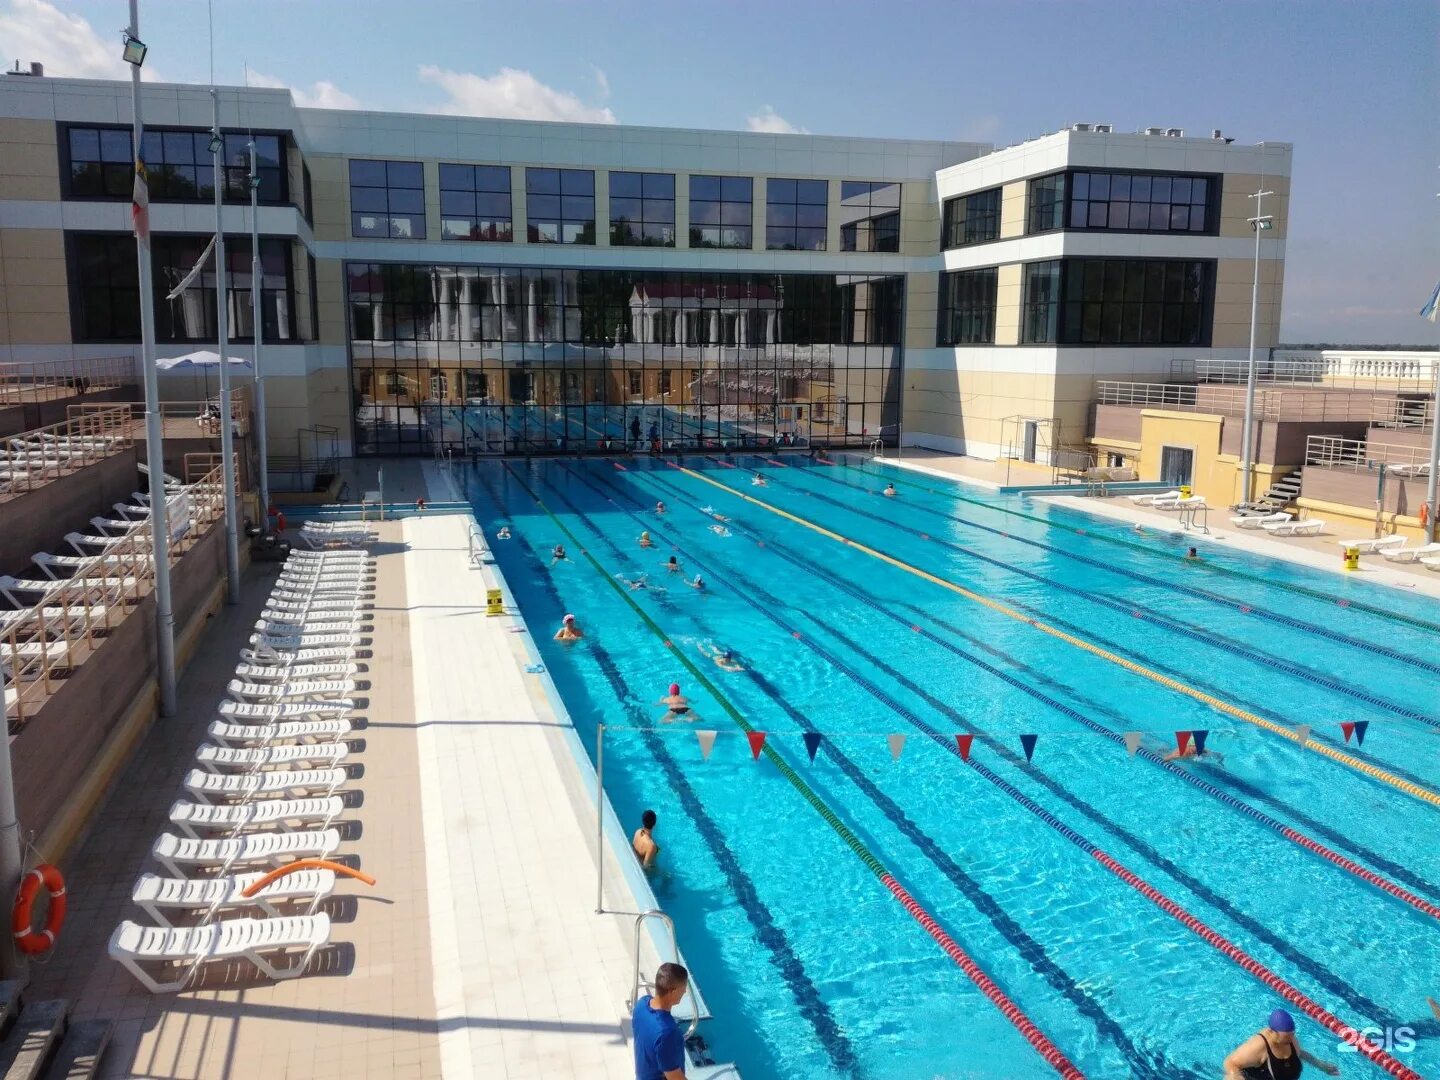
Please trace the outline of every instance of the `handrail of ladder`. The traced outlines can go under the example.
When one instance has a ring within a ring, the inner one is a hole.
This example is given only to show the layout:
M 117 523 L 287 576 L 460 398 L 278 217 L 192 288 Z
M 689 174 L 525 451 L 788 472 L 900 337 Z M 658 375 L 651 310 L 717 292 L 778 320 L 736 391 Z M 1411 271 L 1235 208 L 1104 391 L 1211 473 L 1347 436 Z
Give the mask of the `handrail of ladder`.
M 877 437 L 876 439 L 872 440 L 869 446 L 870 451 L 878 456 L 883 453 L 883 440 Z
M 679 953 L 674 924 L 670 916 L 659 909 L 650 909 L 643 912 L 635 913 L 634 948 L 634 964 L 632 986 L 632 992 L 627 1003 L 627 1008 L 633 1009 L 639 997 L 642 985 L 640 961 L 641 939 L 641 931 L 646 918 L 657 918 L 662 921 L 669 931 L 673 950 L 678 959 Z M 696 1032 L 700 1017 L 700 1007 L 698 999 L 694 992 L 692 978 L 687 984 L 686 994 L 690 997 L 692 1008 L 692 1018 L 685 1034 L 687 1040 Z

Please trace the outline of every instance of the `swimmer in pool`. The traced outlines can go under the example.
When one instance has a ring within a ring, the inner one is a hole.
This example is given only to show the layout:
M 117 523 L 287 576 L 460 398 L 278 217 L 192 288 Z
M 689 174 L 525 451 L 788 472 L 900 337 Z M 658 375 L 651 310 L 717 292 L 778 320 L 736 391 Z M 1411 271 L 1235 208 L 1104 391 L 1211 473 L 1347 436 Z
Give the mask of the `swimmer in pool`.
M 511 533 L 509 525 L 500 527 L 497 533 L 497 539 L 502 540 L 507 540 L 511 539 Z
M 719 667 L 726 672 L 737 673 L 744 670 L 735 651 L 731 648 L 721 648 L 711 643 L 705 643 L 698 646 L 701 654 L 712 660 Z
M 556 544 L 552 551 L 552 566 L 561 561 L 567 560 L 568 557 L 563 544 Z
M 666 513 L 667 509 L 663 499 L 657 502 L 654 512 L 658 515 L 662 515 Z
M 1163 755 L 1163 760 L 1168 762 L 1182 759 L 1199 759 L 1213 762 L 1218 765 L 1223 765 L 1224 755 L 1212 750 L 1197 748 L 1193 740 L 1188 741 L 1183 753 L 1177 748 L 1172 749 Z
M 1193 546 L 1189 548 L 1185 557 L 1188 560 L 1199 560 L 1198 549 Z
M 654 542 L 647 531 L 642 531 L 638 539 L 638 545 L 643 548 L 649 548 L 654 546 Z
M 667 706 L 668 711 L 660 718 L 662 722 L 671 723 L 679 720 L 696 721 L 700 719 L 698 714 L 694 713 L 687 698 L 680 693 L 680 688 L 678 684 L 672 683 L 669 688 L 669 693 L 656 703 Z
M 1302 1048 L 1296 1035 L 1294 1018 L 1285 1009 L 1276 1009 L 1270 1014 L 1266 1026 L 1235 1049 L 1223 1062 L 1225 1080 L 1292 1080 L 1301 1076 L 1304 1061 L 1330 1076 L 1340 1075 L 1336 1065 L 1314 1056 Z
M 727 537 L 731 535 L 730 530 L 724 526 L 717 523 L 709 527 L 710 531 L 721 537 Z
M 889 497 L 894 497 L 897 493 L 893 484 L 890 482 L 882 492 L 883 495 Z
M 578 624 L 574 615 L 567 613 L 563 619 L 561 628 L 554 634 L 554 640 L 566 643 L 577 641 L 583 638 L 584 634 Z
M 758 472 L 752 476 L 752 486 L 768 486 L 768 481 Z
M 692 580 L 685 583 L 698 591 L 704 591 L 706 587 L 705 583 L 701 575 L 698 572 Z
M 682 572 L 682 568 L 675 555 L 671 555 L 665 564 L 666 570 L 671 573 L 678 573 Z
M 653 868 L 662 847 L 653 839 L 653 831 L 657 822 L 657 816 L 653 810 L 646 809 L 642 814 L 641 827 L 637 829 L 632 838 L 632 849 L 646 871 Z

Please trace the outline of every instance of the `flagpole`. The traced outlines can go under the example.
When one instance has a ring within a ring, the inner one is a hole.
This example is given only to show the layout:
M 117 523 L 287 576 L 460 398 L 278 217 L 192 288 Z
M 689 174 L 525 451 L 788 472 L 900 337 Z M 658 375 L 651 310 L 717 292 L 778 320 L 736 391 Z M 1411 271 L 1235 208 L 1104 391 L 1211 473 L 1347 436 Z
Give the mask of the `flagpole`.
M 1431 426 L 1431 442 L 1426 501 L 1428 512 L 1426 540 L 1431 543 L 1436 542 L 1437 532 L 1437 473 L 1440 473 L 1440 353 L 1437 353 L 1434 375 L 1430 420 Z
M 1255 233 L 1254 263 L 1246 392 L 1242 439 L 1241 486 L 1239 505 L 1243 509 L 1252 499 L 1254 461 L 1254 411 L 1257 375 L 1255 358 L 1258 310 L 1258 294 L 1260 263 L 1260 234 L 1268 219 L 1262 215 L 1263 197 L 1274 193 L 1263 189 L 1263 174 L 1260 190 L 1248 197 L 1256 199 L 1256 216 L 1249 221 Z
M 252 287 L 253 358 L 255 393 L 255 412 L 257 443 L 260 518 L 267 532 L 269 527 L 270 497 L 268 478 L 268 446 L 266 420 L 265 381 L 261 365 L 263 268 L 260 254 L 258 220 L 258 193 L 259 183 L 257 150 L 252 134 L 249 144 L 250 164 L 249 182 L 251 207 Z
M 220 135 L 219 89 L 211 85 L 213 123 L 211 144 L 212 153 L 216 240 L 214 255 L 216 274 L 217 345 L 219 359 L 221 442 L 226 538 L 228 603 L 238 604 L 240 592 L 236 491 L 236 472 L 233 441 L 233 426 L 228 349 L 229 337 L 228 322 L 227 271 L 222 210 L 225 177 L 223 165 L 223 141 Z
M 142 371 L 146 411 L 146 439 L 151 518 L 158 695 L 160 716 L 176 715 L 176 681 L 174 639 L 174 616 L 172 607 L 169 558 L 169 524 L 165 484 L 163 422 L 159 404 L 153 288 L 148 211 L 148 182 L 142 173 L 144 132 L 139 64 L 131 64 L 134 154 L 136 163 L 134 217 L 137 250 Z M 127 32 L 130 38 L 139 41 L 138 0 L 129 0 L 130 25 Z

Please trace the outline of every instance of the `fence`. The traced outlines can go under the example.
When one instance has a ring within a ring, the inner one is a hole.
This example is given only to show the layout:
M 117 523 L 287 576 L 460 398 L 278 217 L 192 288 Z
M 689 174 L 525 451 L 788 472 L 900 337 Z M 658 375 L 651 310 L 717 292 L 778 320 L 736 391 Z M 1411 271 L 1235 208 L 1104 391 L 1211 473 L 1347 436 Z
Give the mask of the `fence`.
M 1373 390 L 1407 384 L 1406 388 L 1424 389 L 1434 384 L 1438 357 L 1433 353 L 1369 352 L 1349 353 L 1277 352 L 1267 356 L 1257 356 L 1255 364 L 1257 382 L 1306 385 Z M 1171 379 L 1208 384 L 1245 384 L 1248 378 L 1249 360 L 1207 359 L 1177 359 L 1170 362 Z
M 5 438 L 0 446 L 0 504 L 133 446 L 129 406 L 95 405 L 84 407 L 65 421 Z
M 1326 436 L 1312 435 L 1307 438 L 1305 465 L 1360 472 L 1368 470 L 1383 463 L 1398 475 L 1429 475 L 1429 447 L 1408 446 Z
M 190 436 L 189 424 L 196 426 L 193 434 L 199 437 L 220 437 L 220 406 L 218 398 L 164 401 L 159 403 L 165 437 L 172 438 Z M 144 437 L 145 408 L 142 402 L 112 404 L 80 403 L 69 405 L 66 411 L 72 419 L 88 412 L 106 408 L 123 408 L 129 410 L 134 436 Z M 251 407 L 250 393 L 248 387 L 238 386 L 231 390 L 231 415 L 234 422 L 234 434 L 238 436 L 248 435 L 250 429 Z
M 1419 426 L 1433 411 L 1426 408 L 1426 403 L 1415 399 L 1397 399 L 1394 394 L 1373 394 L 1342 390 L 1326 391 L 1319 388 L 1286 388 L 1264 387 L 1255 391 L 1254 416 L 1261 420 L 1295 422 L 1345 422 L 1399 426 Z M 1097 380 L 1097 402 L 1101 405 L 1135 406 L 1235 416 L 1244 416 L 1246 387 L 1217 384 L 1169 383 L 1143 383 Z
M 43 362 L 15 362 L 0 364 L 0 406 L 38 403 L 63 397 L 119 388 L 136 382 L 135 363 L 132 357 L 85 358 Z

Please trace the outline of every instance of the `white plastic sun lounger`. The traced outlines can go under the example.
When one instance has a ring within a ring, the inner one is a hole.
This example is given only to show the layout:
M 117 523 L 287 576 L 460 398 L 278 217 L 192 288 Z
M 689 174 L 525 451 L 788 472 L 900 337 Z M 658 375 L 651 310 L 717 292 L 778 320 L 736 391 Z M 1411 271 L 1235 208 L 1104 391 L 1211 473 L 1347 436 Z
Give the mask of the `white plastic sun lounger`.
M 301 567 L 287 567 L 282 571 L 277 580 L 281 582 L 310 583 L 328 582 L 353 582 L 358 584 L 374 580 L 376 573 L 373 567 L 357 564 L 352 566 L 322 566 L 313 568 Z
M 1317 535 L 1322 532 L 1326 525 L 1325 519 L 1313 519 L 1276 523 L 1264 527 L 1265 531 L 1277 536 L 1298 536 Z
M 88 549 L 93 548 L 109 549 L 124 540 L 124 536 L 96 535 L 88 535 L 76 531 L 65 534 L 64 539 L 79 556 L 92 558 L 98 553 Z
M 356 657 L 356 648 L 346 645 L 330 645 L 282 650 L 267 645 L 260 645 L 240 650 L 240 657 L 246 670 L 237 669 L 237 675 L 248 678 L 288 678 L 288 672 L 310 665 L 329 665 L 339 663 L 347 663 Z M 312 673 L 300 675 L 296 677 L 320 677 Z
M 313 650 L 345 648 L 349 650 L 347 657 L 353 654 L 353 650 L 363 645 L 368 638 L 358 632 L 342 633 L 323 632 L 285 633 L 263 632 L 252 634 L 248 642 L 252 647 L 262 646 L 277 652 L 311 653 L 310 659 L 314 659 Z M 252 660 L 252 656 L 246 656 L 242 650 L 242 659 Z
M 194 768 L 187 773 L 183 785 L 186 790 L 202 801 L 207 803 L 213 800 L 248 800 L 260 796 L 285 796 L 290 799 L 317 792 L 328 798 L 344 783 L 347 774 L 339 768 L 309 770 L 275 771 L 245 774 L 217 774 Z
M 236 677 L 248 681 L 305 680 L 313 679 L 330 680 L 351 679 L 361 672 L 357 663 L 332 663 L 306 662 L 287 664 L 246 663 L 238 664 L 235 670 Z
M 1403 536 L 1393 536 L 1336 541 L 1342 549 L 1357 548 L 1362 554 L 1382 552 L 1389 549 L 1396 549 L 1406 545 L 1406 540 Z
M 1404 546 L 1382 552 L 1388 561 L 1400 563 L 1411 563 L 1420 561 L 1428 557 L 1440 556 L 1440 542 L 1413 547 Z
M 301 858 L 324 858 L 338 849 L 340 843 L 339 830 L 331 829 L 292 832 L 261 832 L 216 839 L 195 839 L 166 832 L 159 834 L 150 853 L 163 866 L 178 878 L 187 876 L 182 867 L 186 866 L 223 873 L 236 866 L 279 865 Z
M 102 533 L 107 533 L 119 537 L 126 536 L 144 526 L 146 522 L 99 517 L 90 518 L 90 524 Z
M 1231 518 L 1231 523 L 1240 529 L 1257 530 L 1271 524 L 1277 524 L 1290 521 L 1294 516 L 1287 512 L 1277 512 L 1271 514 L 1240 516 Z
M 198 765 L 213 772 L 230 771 L 247 773 L 300 764 L 316 767 L 337 767 L 349 754 L 349 747 L 343 743 L 311 744 L 292 743 L 254 747 L 236 748 L 204 743 L 196 750 L 195 759 Z
M 265 618 L 259 619 L 253 627 L 256 632 L 276 636 L 290 636 L 298 634 L 359 633 L 369 620 L 361 618 L 341 619 L 320 619 L 296 621 L 293 617 L 269 619 Z
M 271 916 L 280 917 L 283 908 L 303 905 L 303 913 L 309 915 L 335 890 L 336 873 L 327 869 L 307 869 L 293 872 L 271 882 L 251 897 L 244 897 L 245 890 L 262 879 L 266 872 L 259 871 L 230 876 L 195 879 L 162 877 L 147 873 L 141 875 L 132 889 L 132 901 L 145 911 L 160 925 L 170 926 L 165 910 L 200 911 L 207 922 L 220 912 L 258 907 Z
M 368 611 L 370 604 L 359 598 L 349 598 L 336 594 L 327 594 L 304 600 L 278 599 L 272 595 L 261 614 L 265 618 L 313 615 L 328 618 L 362 614 Z
M 239 918 L 187 928 L 145 927 L 127 920 L 121 922 L 110 939 L 108 953 L 153 993 L 175 992 L 184 988 L 205 962 L 246 958 L 268 977 L 278 980 L 301 975 L 317 949 L 329 941 L 330 919 L 322 914 L 262 919 Z M 146 966 L 174 967 L 182 966 L 178 977 L 161 982 Z M 302 954 L 284 967 L 272 963 L 272 959 L 298 951 Z
M 92 578 L 40 579 L 0 576 L 0 595 L 4 595 L 15 607 L 28 607 L 30 603 L 15 597 L 14 592 L 38 593 L 46 597 L 61 591 L 68 586 L 87 591 L 98 591 L 109 597 L 133 589 L 136 581 L 135 577 L 115 578 Z
M 319 716 L 339 719 L 356 708 L 352 699 L 341 698 L 269 703 L 257 703 L 226 701 L 219 703 L 219 714 L 230 721 L 257 723 L 276 723 L 287 720 L 299 720 Z
M 271 594 L 267 602 L 267 609 L 282 609 L 296 607 L 306 610 L 318 604 L 360 605 L 373 606 L 373 596 L 366 596 L 347 589 L 333 591 L 327 590 L 320 590 L 309 592 L 286 589 L 276 589 Z
M 279 682 L 249 683 L 234 678 L 227 685 L 227 692 L 234 701 L 304 701 L 348 696 L 356 690 L 356 683 L 352 680 L 317 680 L 295 679 Z
M 32 554 L 32 561 L 49 577 L 54 580 L 68 580 L 55 573 L 53 568 L 59 568 L 63 570 L 76 571 L 91 565 L 109 567 L 136 567 L 143 564 L 153 565 L 153 558 L 145 554 L 140 554 L 125 556 L 92 554 L 88 555 L 59 555 L 44 552 Z
M 244 829 L 277 826 L 282 829 L 300 825 L 327 828 L 344 810 L 343 800 L 338 796 L 262 800 L 254 802 L 215 805 L 179 799 L 170 806 L 169 821 L 187 836 L 199 839 L 201 834 L 214 832 L 233 833 Z
M 209 737 L 222 747 L 251 746 L 302 742 L 337 742 L 353 730 L 350 721 L 343 719 L 288 721 L 275 724 L 231 724 L 218 720 L 211 723 L 207 730 Z
M 1137 505 L 1147 506 L 1152 505 L 1157 501 L 1166 501 L 1182 497 L 1181 492 L 1176 489 L 1168 492 L 1156 494 L 1145 494 L 1128 496 L 1129 501 Z
M 127 518 L 133 521 L 141 521 L 149 518 L 150 508 L 146 506 L 115 503 L 114 508 L 122 518 Z

